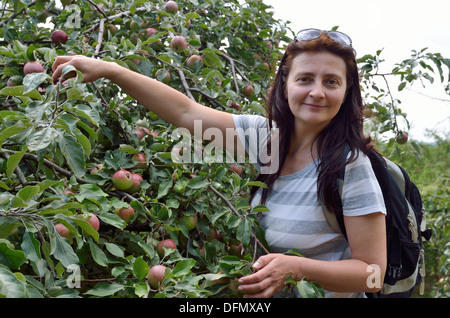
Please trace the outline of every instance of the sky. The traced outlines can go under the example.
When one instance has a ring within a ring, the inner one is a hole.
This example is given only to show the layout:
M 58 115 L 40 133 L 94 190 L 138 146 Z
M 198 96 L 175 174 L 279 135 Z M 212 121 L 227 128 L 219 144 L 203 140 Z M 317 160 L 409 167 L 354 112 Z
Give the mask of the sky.
M 389 72 L 398 63 L 411 56 L 411 51 L 428 47 L 428 52 L 435 53 L 441 53 L 445 58 L 450 58 L 450 21 L 448 14 L 450 7 L 450 0 L 427 0 L 426 2 L 413 0 L 380 0 L 376 1 L 346 0 L 319 0 L 315 1 L 295 0 L 264 0 L 265 4 L 272 5 L 275 19 L 292 22 L 288 25 L 294 32 L 302 29 L 313 28 L 328 30 L 335 26 L 339 26 L 339 30 L 349 35 L 357 52 L 358 57 L 368 54 L 374 54 L 378 49 L 383 49 L 381 57 L 386 60 L 384 69 Z M 411 126 L 410 135 L 413 139 L 423 141 L 432 141 L 426 136 L 425 129 L 438 129 L 450 133 L 450 96 L 445 94 L 444 85 L 438 80 L 432 85 L 428 83 L 424 89 L 420 84 L 407 89 L 400 93 L 394 91 L 394 97 L 402 100 L 401 110 L 406 113 Z M 399 122 L 406 129 L 406 123 Z M 396 88 L 397 84 L 391 86 Z

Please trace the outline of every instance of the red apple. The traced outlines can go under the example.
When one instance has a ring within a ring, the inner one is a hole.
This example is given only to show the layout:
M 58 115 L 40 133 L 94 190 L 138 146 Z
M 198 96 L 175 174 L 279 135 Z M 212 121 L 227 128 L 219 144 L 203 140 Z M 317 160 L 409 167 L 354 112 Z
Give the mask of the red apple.
M 22 83 L 22 76 L 16 75 L 14 75 L 9 78 L 7 82 L 7 86 L 14 86 L 21 85 Z
M 192 55 L 187 59 L 186 64 L 189 68 L 193 69 L 197 61 L 201 61 L 200 62 L 203 67 L 203 58 L 200 56 L 196 54 L 195 54 L 193 55 Z
M 246 86 L 243 90 L 244 95 L 248 97 L 252 96 L 254 92 L 254 89 L 252 85 L 250 84 Z
M 237 245 L 233 244 L 231 244 L 228 250 L 229 254 L 232 255 L 236 256 L 240 258 L 242 257 L 242 244 Z
M 68 35 L 63 31 L 61 30 L 55 30 L 52 34 L 51 39 L 53 43 L 58 45 L 66 43 L 68 39 Z
M 133 185 L 133 181 L 132 176 L 130 172 L 126 170 L 120 170 L 115 173 L 114 174 L 112 178 L 112 182 L 115 187 L 120 190 L 126 190 L 132 186 Z
M 134 173 L 131 174 L 132 180 L 132 185 L 126 191 L 131 194 L 138 192 L 140 189 L 141 181 L 142 183 L 143 179 L 141 175 Z
M 100 226 L 100 221 L 96 215 L 92 214 L 93 215 L 89 216 L 87 220 L 89 223 L 94 229 L 94 230 L 98 231 Z
M 189 230 L 191 230 L 195 228 L 197 224 L 198 220 L 197 215 L 193 214 L 195 215 L 185 215 L 181 218 L 180 222 L 185 225 L 188 229 Z
M 57 233 L 59 233 L 59 235 L 66 238 L 70 238 L 72 236 L 72 232 L 64 225 L 60 223 L 57 223 L 54 227 Z
M 91 173 L 91 174 L 96 175 L 99 171 L 103 169 L 104 165 L 105 164 L 100 163 L 98 164 L 92 168 Z
M 171 156 L 172 160 L 178 161 L 181 160 L 181 156 L 183 155 L 183 148 L 175 147 L 171 149 Z
M 29 61 L 31 62 L 27 62 L 24 66 L 24 68 L 23 70 L 25 75 L 33 73 L 41 73 L 44 71 L 43 67 L 39 62 L 35 61 Z
M 171 46 L 172 50 L 178 53 L 180 53 L 184 51 L 188 46 L 188 44 L 186 40 L 183 36 L 177 35 L 178 36 L 174 36 L 174 37 L 171 41 Z
M 158 32 L 158 30 L 154 28 L 149 28 L 145 31 L 147 32 L 147 36 L 150 37 Z
M 171 75 L 169 71 L 164 69 L 159 69 L 156 73 L 156 78 L 160 80 L 164 83 L 166 84 L 170 83 L 171 79 Z M 161 78 L 163 75 L 164 77 L 161 80 Z M 164 71 L 164 75 L 163 73 Z
M 163 257 L 164 255 L 164 247 L 172 249 L 176 249 L 177 247 L 175 242 L 171 239 L 166 239 L 161 241 L 160 241 L 157 246 L 157 251 L 160 257 Z
M 147 278 L 152 288 L 159 288 L 159 286 L 163 279 L 165 274 L 166 267 L 162 265 L 156 265 L 152 267 L 151 267 L 147 275 Z
M 144 154 L 140 153 L 139 154 L 135 154 L 132 159 L 136 162 L 136 166 L 139 168 L 146 168 L 147 164 L 146 163 L 146 156 Z
M 210 229 L 210 230 L 207 236 L 207 241 L 211 242 L 212 241 L 215 239 L 216 240 L 221 241 L 222 239 L 221 235 L 219 231 L 214 229 Z
M 397 135 L 396 138 L 396 142 L 400 144 L 405 144 L 408 140 L 408 134 L 405 132 L 400 131 Z
M 178 11 L 178 6 L 176 2 L 171 0 L 169 1 L 167 1 L 166 5 L 165 3 L 165 7 L 166 11 L 167 11 L 174 14 Z
M 240 110 L 241 108 L 241 106 L 235 102 L 233 100 L 231 103 L 231 107 L 237 110 Z
M 239 175 L 243 174 L 242 173 L 242 168 L 234 163 L 231 163 L 230 166 L 232 169 L 234 171 Z
M 118 208 L 114 211 L 116 215 L 117 215 L 123 220 L 128 223 L 131 219 L 133 216 L 135 212 L 135 211 L 129 204 L 129 207 L 127 208 Z
M 151 134 L 150 130 L 144 127 L 137 127 L 137 129 L 138 130 L 134 131 L 138 137 L 139 141 L 140 140 L 146 135 L 150 135 Z

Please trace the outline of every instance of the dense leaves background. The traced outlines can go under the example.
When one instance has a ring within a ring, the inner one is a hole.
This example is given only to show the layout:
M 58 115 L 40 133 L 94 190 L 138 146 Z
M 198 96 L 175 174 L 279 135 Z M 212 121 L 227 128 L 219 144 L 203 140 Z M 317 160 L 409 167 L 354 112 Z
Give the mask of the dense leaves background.
M 213 163 L 215 153 L 202 153 L 203 162 L 177 163 L 172 160 L 171 151 L 179 142 L 173 134 L 175 128 L 144 108 L 106 79 L 83 85 L 80 72 L 75 80 L 51 82 L 51 66 L 57 55 L 81 54 L 110 61 L 164 82 L 203 104 L 229 112 L 264 114 L 264 102 L 285 43 L 294 35 L 285 22 L 275 20 L 263 1 L 177 0 L 179 11 L 173 13 L 165 10 L 166 1 L 147 1 L 95 0 L 69 1 L 3 1 L 1 10 L 0 85 L 0 296 L 9 297 L 237 297 L 235 278 L 251 273 L 250 265 L 257 255 L 267 252 L 262 231 L 257 222 L 257 213 L 265 213 L 265 207 L 250 208 L 248 200 L 250 186 L 263 186 L 255 181 L 255 171 L 249 163 L 235 162 L 242 170 L 235 170 L 233 162 Z M 392 76 L 401 83 L 395 90 L 401 90 L 415 81 L 434 80 L 448 81 L 448 60 L 425 49 L 400 62 L 390 74 L 377 74 L 381 51 L 360 58 L 363 89 L 367 97 L 368 131 L 399 133 L 397 121 L 403 114 L 388 81 Z M 448 249 L 442 254 L 448 232 L 448 225 L 437 221 L 448 214 L 448 165 L 435 170 L 442 173 L 445 193 L 425 204 L 437 206 L 433 218 L 439 239 L 433 242 L 434 253 L 440 257 L 439 265 L 431 267 L 433 279 L 439 281 L 440 295 L 448 284 Z M 143 176 L 139 190 L 133 193 L 117 190 L 110 179 L 121 168 Z M 167 267 L 166 274 L 161 286 L 151 287 L 147 279 L 148 270 L 158 263 Z M 290 284 L 308 298 L 320 295 L 320 286 L 306 282 Z M 397 146 L 397 153 L 413 153 L 421 158 L 430 158 L 419 143 Z M 24 75 L 23 67 L 28 61 L 39 61 L 45 71 Z M 182 35 L 190 46 L 177 53 L 170 45 L 172 38 Z M 65 30 L 69 38 L 65 44 L 56 44 L 50 40 L 55 29 Z M 125 222 L 113 211 L 130 206 L 136 211 L 131 220 Z M 164 239 L 172 239 L 178 247 L 158 253 L 157 244 Z M 73 234 L 68 238 L 61 237 L 54 228 L 58 222 L 64 224 Z M 182 217 L 195 215 L 198 221 L 192 229 L 185 224 Z M 93 214 L 101 220 L 98 232 L 87 220 Z M 202 61 L 189 66 L 187 62 L 191 55 L 201 55 Z M 153 133 L 140 138 L 137 127 L 144 127 Z M 134 160 L 137 154 L 145 154 L 145 163 Z M 243 89 L 250 84 L 254 92 L 250 95 Z M 396 144 L 394 136 L 388 145 L 391 151 Z M 448 140 L 447 148 L 441 155 L 448 159 Z M 243 246 L 240 253 L 235 252 L 234 246 Z M 98 163 L 103 165 L 97 173 Z

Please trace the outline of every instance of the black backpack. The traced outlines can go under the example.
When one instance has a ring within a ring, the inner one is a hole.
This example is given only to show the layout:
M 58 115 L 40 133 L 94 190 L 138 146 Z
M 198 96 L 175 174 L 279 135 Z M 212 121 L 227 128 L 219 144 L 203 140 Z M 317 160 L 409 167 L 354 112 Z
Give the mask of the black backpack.
M 421 196 L 417 186 L 413 183 L 405 170 L 400 166 L 372 151 L 369 155 L 373 170 L 381 188 L 387 210 L 386 221 L 387 247 L 387 267 L 382 289 L 376 293 L 365 293 L 370 298 L 392 298 L 409 297 L 417 286 L 420 285 L 420 293 L 423 294 L 424 288 L 425 266 L 425 255 L 423 245 L 423 239 L 429 240 L 431 236 L 431 229 L 425 229 L 425 219 Z M 325 216 L 332 227 L 345 236 L 345 230 L 342 209 L 335 214 L 329 212 L 324 208 Z M 341 193 L 345 171 L 343 168 L 338 176 L 337 191 Z M 344 159 L 351 149 L 347 148 Z

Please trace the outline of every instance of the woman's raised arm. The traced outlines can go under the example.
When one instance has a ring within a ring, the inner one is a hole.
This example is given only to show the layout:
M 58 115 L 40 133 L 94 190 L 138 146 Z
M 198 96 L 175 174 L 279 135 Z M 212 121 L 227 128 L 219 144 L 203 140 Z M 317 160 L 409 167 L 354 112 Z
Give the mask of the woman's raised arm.
M 132 97 L 140 104 L 157 115 L 162 119 L 180 128 L 187 128 L 192 134 L 196 133 L 197 137 L 202 137 L 205 130 L 209 128 L 217 128 L 221 132 L 224 139 L 222 144 L 228 149 L 233 146 L 233 152 L 237 151 L 236 147 L 241 145 L 235 140 L 225 140 L 227 129 L 236 129 L 231 114 L 224 112 L 199 104 L 180 92 L 161 82 L 125 68 L 113 62 L 109 62 L 78 55 L 73 56 L 58 56 L 53 65 L 53 80 L 57 81 L 61 76 L 63 68 L 68 65 L 72 65 L 84 75 L 84 82 L 91 82 L 103 77 L 108 79 L 115 83 L 127 94 Z M 194 128 L 195 121 L 201 124 L 201 131 Z M 202 135 L 198 136 L 200 131 Z

